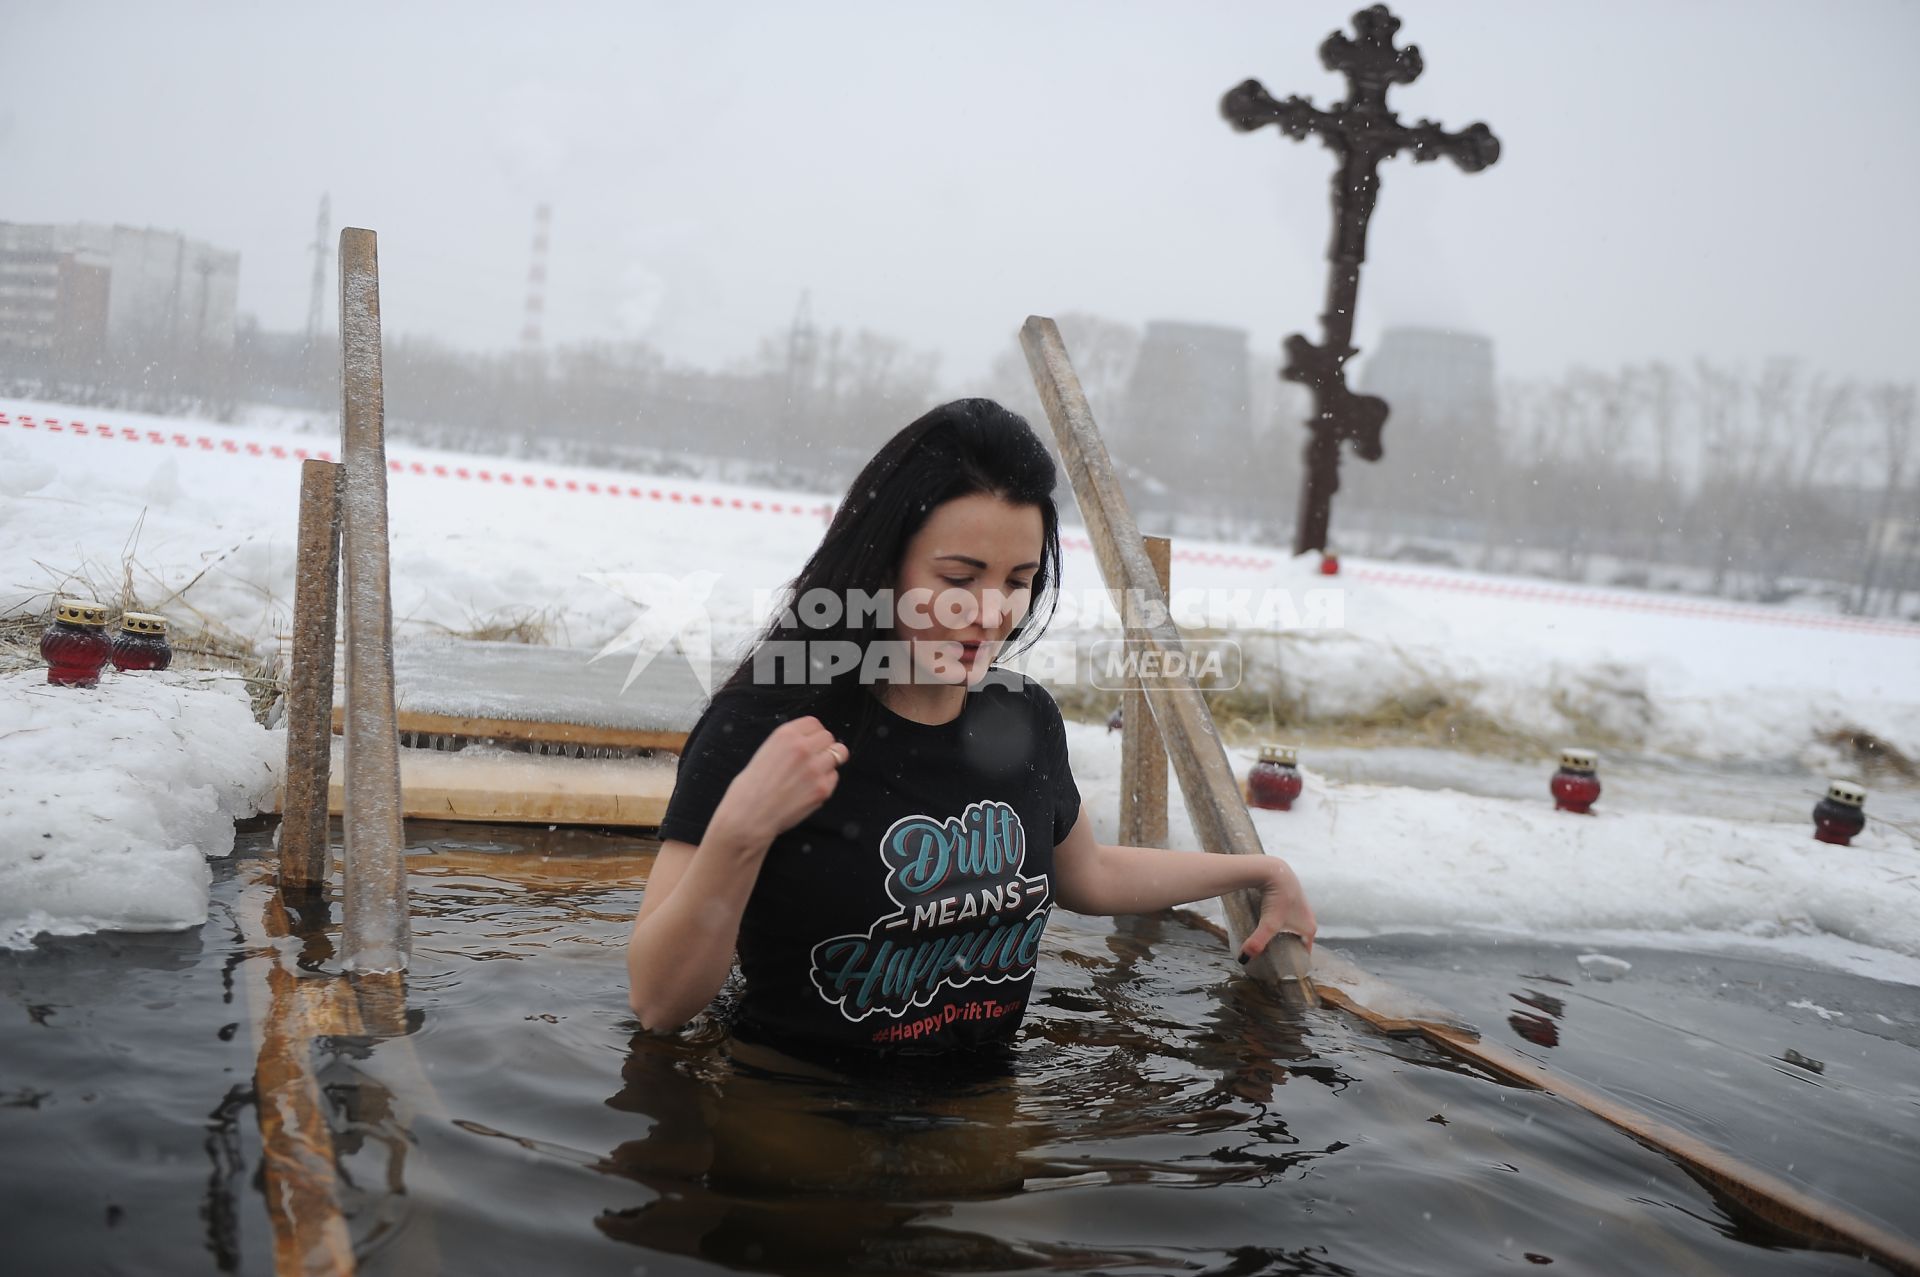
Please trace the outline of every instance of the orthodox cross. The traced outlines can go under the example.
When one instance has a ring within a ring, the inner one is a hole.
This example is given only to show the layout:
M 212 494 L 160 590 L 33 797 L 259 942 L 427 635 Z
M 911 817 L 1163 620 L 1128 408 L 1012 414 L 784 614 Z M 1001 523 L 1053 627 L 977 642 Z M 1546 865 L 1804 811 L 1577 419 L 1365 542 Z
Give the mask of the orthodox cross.
M 1405 126 L 1385 104 L 1389 86 L 1413 82 L 1424 68 L 1417 46 L 1395 49 L 1392 38 L 1401 24 L 1382 4 L 1354 14 L 1355 40 L 1336 30 L 1319 47 L 1322 65 L 1348 79 L 1348 98 L 1322 111 L 1298 95 L 1277 102 L 1257 80 L 1247 80 L 1223 96 L 1221 112 L 1237 131 L 1250 132 L 1270 122 L 1296 141 L 1313 133 L 1341 158 L 1333 180 L 1334 229 L 1328 255 L 1330 269 L 1322 341 L 1318 346 L 1299 333 L 1284 340 L 1288 361 L 1280 376 L 1307 386 L 1315 398 L 1293 553 L 1325 549 L 1333 494 L 1339 489 L 1340 443 L 1350 440 L 1363 460 L 1374 461 L 1383 455 L 1381 435 L 1389 410 L 1384 399 L 1352 392 L 1345 383 L 1344 365 L 1357 351 L 1351 344 L 1355 304 L 1368 224 L 1378 196 L 1380 162 L 1408 150 L 1418 163 L 1448 156 L 1467 172 L 1477 172 L 1498 160 L 1501 144 L 1483 122 L 1451 134 L 1429 119 Z

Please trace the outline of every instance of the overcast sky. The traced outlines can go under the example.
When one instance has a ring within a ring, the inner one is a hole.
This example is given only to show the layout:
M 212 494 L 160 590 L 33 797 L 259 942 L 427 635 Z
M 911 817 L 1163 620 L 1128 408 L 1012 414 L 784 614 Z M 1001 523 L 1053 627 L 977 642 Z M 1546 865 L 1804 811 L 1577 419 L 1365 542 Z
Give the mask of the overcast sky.
M 868 327 L 941 352 L 945 388 L 971 390 L 1026 314 L 1088 311 L 1131 322 L 1168 318 L 1242 325 L 1268 362 L 1286 331 L 1318 331 L 1332 157 L 1317 145 L 1233 132 L 1218 115 L 1220 94 L 1246 76 L 1324 104 L 1344 91 L 1315 51 L 1356 2 L 1002 3 L 212 5 L 0 0 L 0 220 L 116 222 L 173 229 L 241 252 L 241 306 L 271 328 L 305 323 L 317 199 L 330 192 L 335 222 L 379 231 L 387 328 L 488 348 L 512 344 L 520 331 L 534 206 L 554 206 L 548 338 L 644 337 L 677 359 L 712 365 L 743 357 L 789 319 L 804 289 L 822 326 Z M 1389 98 L 1405 117 L 1491 125 L 1505 149 L 1496 167 L 1468 176 L 1448 162 L 1387 164 L 1360 299 L 1360 344 L 1391 323 L 1437 324 L 1492 334 L 1502 375 L 1552 375 L 1575 363 L 1795 356 L 1830 372 L 1910 379 L 1920 330 L 1918 5 L 1908 0 L 1785 3 L 1598 0 L 1549 4 L 1408 0 L 1395 6 L 1428 69 Z

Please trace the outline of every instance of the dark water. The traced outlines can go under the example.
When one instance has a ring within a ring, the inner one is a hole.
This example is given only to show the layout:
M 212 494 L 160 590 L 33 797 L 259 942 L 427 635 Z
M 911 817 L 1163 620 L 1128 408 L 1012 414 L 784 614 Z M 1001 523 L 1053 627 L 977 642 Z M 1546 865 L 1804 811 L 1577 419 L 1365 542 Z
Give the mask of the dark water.
M 1526 942 L 1465 944 L 1431 937 L 1386 937 L 1342 946 L 1368 971 L 1446 1002 L 1492 1038 L 1828 1200 L 1840 1202 L 1898 1233 L 1920 1236 L 1920 989 L 1742 957 L 1609 947 L 1604 954 L 1629 964 L 1626 972 L 1596 980 L 1577 959 L 1584 950 Z
M 711 1027 L 666 1039 L 637 1034 L 624 1004 L 622 949 L 640 883 L 606 879 L 604 858 L 640 845 L 606 836 L 416 826 L 414 1032 L 396 1041 L 326 1040 L 316 1054 L 362 1271 L 375 1274 L 1025 1272 L 1145 1274 L 1590 1272 L 1824 1273 L 1874 1271 L 1844 1256 L 1808 1251 L 1741 1219 L 1677 1167 L 1561 1101 L 1497 1083 L 1418 1044 L 1387 1039 L 1336 1013 L 1286 1011 L 1228 968 L 1217 939 L 1177 919 L 1129 924 L 1056 915 L 1024 1037 L 1002 1075 L 833 1079 L 735 1045 Z M 29 955 L 0 955 L 0 1270 L 9 1274 L 271 1272 L 240 943 L 230 912 L 235 865 L 218 866 L 213 920 L 190 933 L 55 940 Z M 1605 985 L 1584 978 L 1571 950 L 1384 939 L 1357 955 L 1384 976 L 1443 995 L 1489 1033 L 1911 1233 L 1920 1101 L 1920 995 L 1909 989 L 1746 964 L 1631 952 L 1632 973 Z M 1790 1047 L 1825 1071 L 1772 1059 Z M 1784 1008 L 1799 999 L 1835 1018 Z

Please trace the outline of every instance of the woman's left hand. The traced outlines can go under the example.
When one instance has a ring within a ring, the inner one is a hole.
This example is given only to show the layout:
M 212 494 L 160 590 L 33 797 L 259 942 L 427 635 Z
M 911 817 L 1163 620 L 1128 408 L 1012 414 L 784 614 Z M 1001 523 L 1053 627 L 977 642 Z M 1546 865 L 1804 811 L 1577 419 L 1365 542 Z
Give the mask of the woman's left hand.
M 1318 925 L 1298 878 L 1283 859 L 1267 856 L 1268 876 L 1262 890 L 1258 924 L 1242 946 L 1239 960 L 1244 964 L 1265 951 L 1277 934 L 1287 932 L 1297 935 L 1310 953 Z

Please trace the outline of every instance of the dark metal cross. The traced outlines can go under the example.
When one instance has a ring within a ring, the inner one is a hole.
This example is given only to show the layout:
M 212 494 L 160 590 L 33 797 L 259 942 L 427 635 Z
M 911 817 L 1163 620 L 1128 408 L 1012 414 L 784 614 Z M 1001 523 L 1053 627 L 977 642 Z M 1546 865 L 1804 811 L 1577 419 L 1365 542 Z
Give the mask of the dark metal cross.
M 1409 149 L 1418 163 L 1448 156 L 1467 172 L 1477 172 L 1498 160 L 1501 145 L 1485 124 L 1478 122 L 1455 134 L 1428 120 L 1405 126 L 1385 104 L 1389 86 L 1414 82 L 1424 68 L 1417 46 L 1395 49 L 1392 40 L 1401 23 L 1381 4 L 1354 14 L 1355 40 L 1336 30 L 1319 48 L 1323 65 L 1348 77 L 1349 97 L 1321 111 L 1299 95 L 1277 102 L 1258 81 L 1249 79 L 1225 95 L 1220 109 L 1236 130 L 1248 132 L 1270 122 L 1296 141 L 1314 133 L 1341 158 L 1333 183 L 1334 229 L 1328 255 L 1330 270 L 1322 343 L 1316 345 L 1299 333 L 1286 338 L 1287 363 L 1280 376 L 1309 386 L 1315 400 L 1293 553 L 1325 549 L 1332 497 L 1339 487 L 1340 443 L 1350 440 L 1363 460 L 1375 461 L 1384 455 L 1380 436 L 1389 411 L 1384 399 L 1352 392 L 1345 383 L 1344 366 L 1357 351 L 1351 344 L 1360 267 L 1365 257 L 1366 230 L 1377 199 L 1380 162 Z

